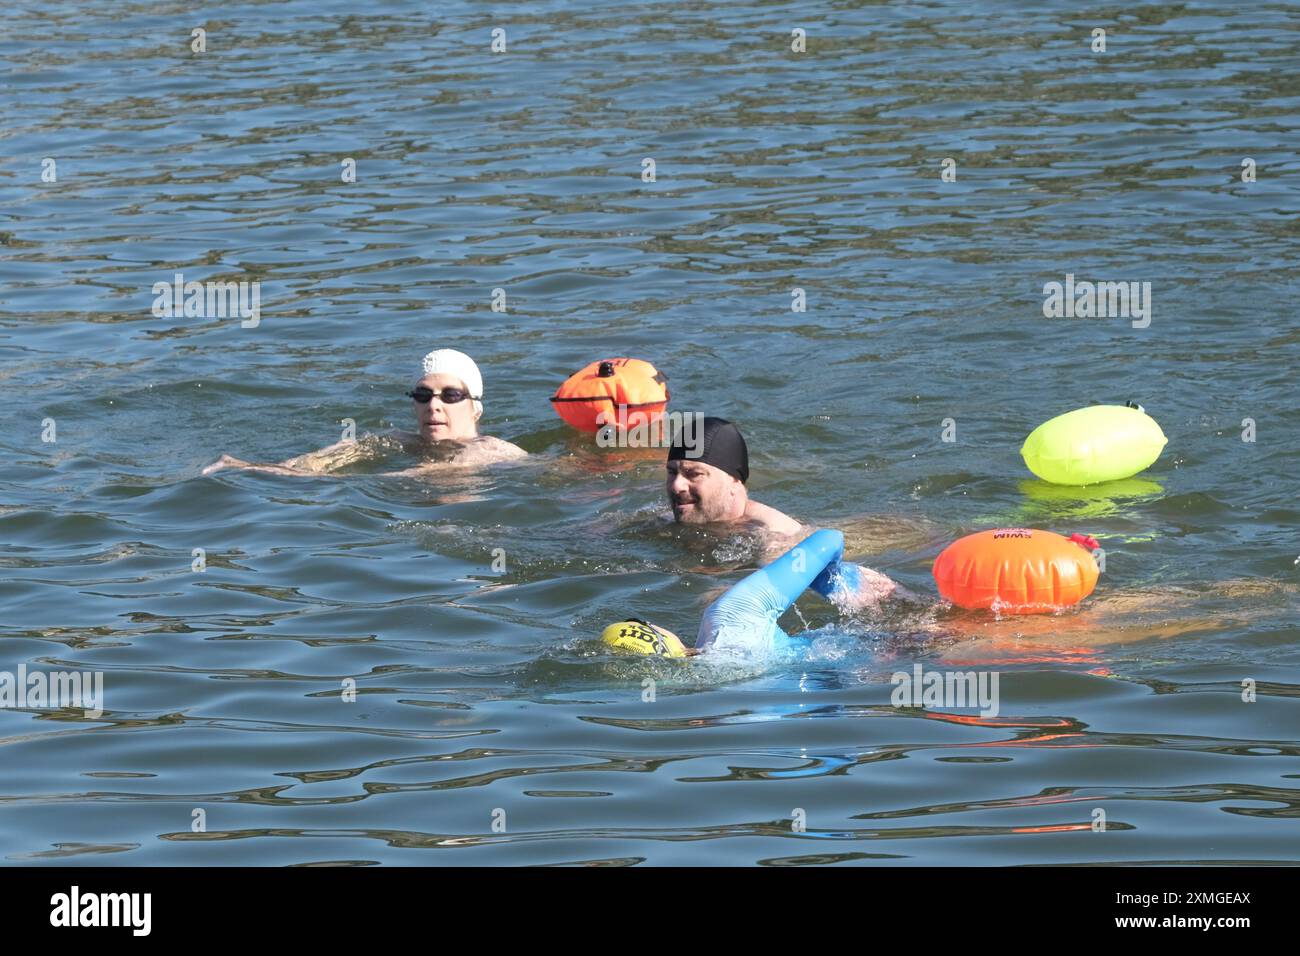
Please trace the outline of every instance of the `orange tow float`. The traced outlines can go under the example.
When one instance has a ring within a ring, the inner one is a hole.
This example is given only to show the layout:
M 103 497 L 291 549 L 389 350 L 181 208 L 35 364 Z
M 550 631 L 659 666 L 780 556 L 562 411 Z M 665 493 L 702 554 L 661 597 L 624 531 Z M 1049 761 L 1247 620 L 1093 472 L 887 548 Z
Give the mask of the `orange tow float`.
M 985 531 L 968 535 L 952 543 L 938 556 L 932 570 L 940 595 L 957 606 L 969 609 L 988 609 L 1011 614 L 1048 613 L 1079 602 L 1092 593 L 1100 572 L 1092 551 L 1099 546 L 1095 539 L 1078 533 L 1068 538 L 1050 532 L 1032 529 L 1012 528 Z
M 569 377 L 550 399 L 556 411 L 565 422 L 583 431 L 594 433 L 611 424 L 621 430 L 658 421 L 662 417 L 668 401 L 667 377 L 647 361 L 631 358 L 596 360 Z

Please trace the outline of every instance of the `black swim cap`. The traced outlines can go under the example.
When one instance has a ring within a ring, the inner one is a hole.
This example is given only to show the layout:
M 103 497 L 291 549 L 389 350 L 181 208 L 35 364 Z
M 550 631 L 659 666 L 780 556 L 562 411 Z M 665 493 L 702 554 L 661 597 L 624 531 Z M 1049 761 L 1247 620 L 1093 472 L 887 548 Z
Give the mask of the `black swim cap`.
M 737 426 L 726 420 L 714 417 L 703 417 L 702 428 L 694 429 L 692 448 L 688 448 L 684 441 L 686 429 L 685 424 L 675 435 L 668 454 L 668 461 L 681 460 L 697 461 L 714 466 L 738 479 L 743 483 L 747 482 L 749 471 L 747 446 Z

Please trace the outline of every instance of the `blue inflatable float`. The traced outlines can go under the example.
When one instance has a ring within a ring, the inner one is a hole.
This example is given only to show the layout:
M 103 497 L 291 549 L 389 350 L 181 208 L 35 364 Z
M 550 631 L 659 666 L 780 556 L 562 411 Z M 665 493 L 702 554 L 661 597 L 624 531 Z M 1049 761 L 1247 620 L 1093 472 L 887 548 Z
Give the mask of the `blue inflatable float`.
M 769 653 L 790 639 L 776 621 L 808 587 L 833 600 L 840 594 L 857 589 L 860 578 L 859 566 L 841 561 L 845 541 L 840 531 L 825 529 L 813 533 L 772 563 L 748 575 L 710 605 L 703 615 L 694 650 L 688 650 L 672 632 L 633 618 L 610 625 L 601 636 L 609 645 L 638 653 L 672 657 L 681 657 L 703 653 L 738 653 L 758 655 Z

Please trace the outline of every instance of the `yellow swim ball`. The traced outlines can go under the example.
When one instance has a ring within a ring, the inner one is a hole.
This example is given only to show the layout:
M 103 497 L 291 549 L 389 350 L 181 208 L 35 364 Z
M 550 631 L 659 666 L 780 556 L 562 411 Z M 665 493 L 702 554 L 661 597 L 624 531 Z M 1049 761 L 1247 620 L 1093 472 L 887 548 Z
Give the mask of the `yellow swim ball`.
M 602 633 L 601 640 L 612 647 L 640 654 L 679 658 L 687 656 L 686 648 L 675 634 L 665 629 L 634 619 L 629 619 L 609 625 Z
M 1027 438 L 1021 450 L 1026 465 L 1038 477 L 1053 484 L 1081 486 L 1129 478 L 1149 467 L 1156 461 L 1167 441 L 1159 425 L 1138 406 L 1091 406 L 1060 415 L 1039 426 Z

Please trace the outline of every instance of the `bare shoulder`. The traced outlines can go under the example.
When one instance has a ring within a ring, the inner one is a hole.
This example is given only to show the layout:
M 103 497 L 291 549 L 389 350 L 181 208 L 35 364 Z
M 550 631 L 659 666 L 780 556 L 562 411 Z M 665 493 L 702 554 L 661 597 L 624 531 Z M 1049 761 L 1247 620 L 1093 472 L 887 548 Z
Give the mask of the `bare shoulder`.
M 751 499 L 747 504 L 745 517 L 759 528 L 763 541 L 763 552 L 759 564 L 767 564 L 787 551 L 814 530 L 772 507 L 764 505 Z
M 465 444 L 465 448 L 454 460 L 456 464 L 485 464 L 500 461 L 516 460 L 527 457 L 527 452 L 510 442 L 491 436 L 481 436 Z
M 400 471 L 386 473 L 390 475 L 411 476 L 430 475 L 446 469 L 475 469 L 499 463 L 527 458 L 527 453 L 516 445 L 490 436 L 481 436 L 463 444 L 452 454 L 437 461 L 426 461 L 414 467 Z
M 799 522 L 785 514 L 771 507 L 750 499 L 746 506 L 745 517 L 751 521 L 763 526 L 764 530 L 774 535 L 787 536 L 797 534 L 804 528 Z

